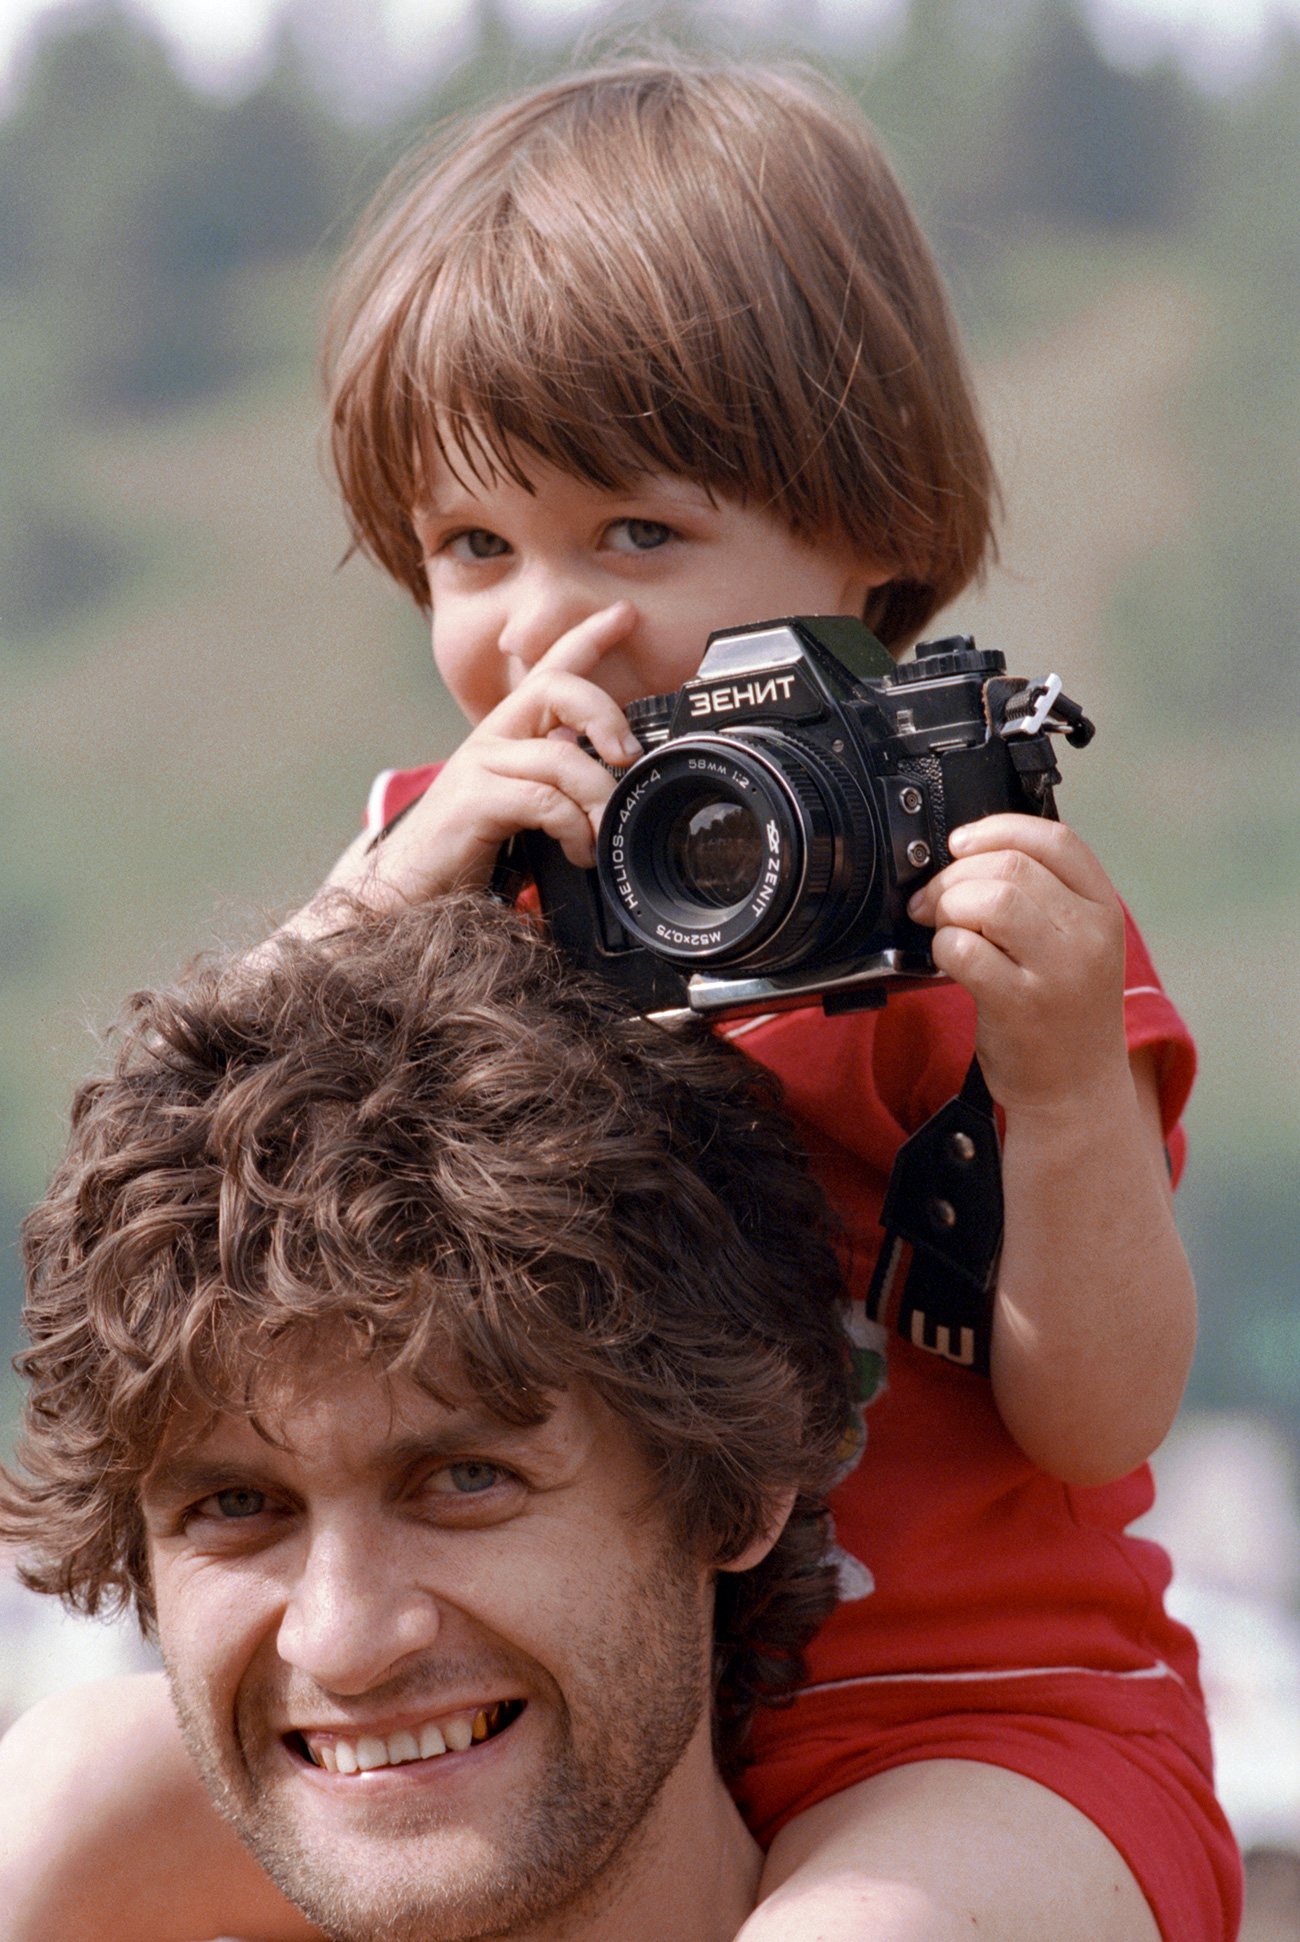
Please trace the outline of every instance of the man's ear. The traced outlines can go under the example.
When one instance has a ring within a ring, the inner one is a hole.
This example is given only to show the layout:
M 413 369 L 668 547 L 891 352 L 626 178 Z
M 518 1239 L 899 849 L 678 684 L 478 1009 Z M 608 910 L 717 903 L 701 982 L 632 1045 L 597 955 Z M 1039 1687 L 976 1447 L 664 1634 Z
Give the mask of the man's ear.
M 798 1494 L 797 1487 L 792 1486 L 774 1495 L 771 1501 L 769 1515 L 762 1530 L 739 1555 L 720 1564 L 718 1568 L 723 1571 L 739 1573 L 752 1569 L 766 1557 L 777 1541 L 791 1513 Z

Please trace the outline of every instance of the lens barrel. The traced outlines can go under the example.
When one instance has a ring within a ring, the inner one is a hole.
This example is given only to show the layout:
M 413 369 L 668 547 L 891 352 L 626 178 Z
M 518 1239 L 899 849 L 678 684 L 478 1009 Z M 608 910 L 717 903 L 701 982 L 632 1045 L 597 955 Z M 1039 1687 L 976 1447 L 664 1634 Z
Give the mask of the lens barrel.
M 787 732 L 757 728 L 724 735 L 687 736 L 656 748 L 625 772 L 607 804 L 598 840 L 598 869 L 605 894 L 634 938 L 661 956 L 683 964 L 776 968 L 826 948 L 857 919 L 877 885 L 879 848 L 870 804 L 847 770 L 821 749 Z

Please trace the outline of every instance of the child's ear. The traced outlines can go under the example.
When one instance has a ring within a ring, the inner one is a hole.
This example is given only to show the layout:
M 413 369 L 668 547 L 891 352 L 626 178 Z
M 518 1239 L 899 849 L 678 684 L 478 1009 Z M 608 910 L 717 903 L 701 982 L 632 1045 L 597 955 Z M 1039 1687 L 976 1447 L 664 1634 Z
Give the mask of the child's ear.
M 753 1568 L 765 1558 L 777 1541 L 789 1517 L 798 1494 L 797 1488 L 792 1486 L 774 1496 L 763 1529 L 741 1553 L 717 1567 L 726 1572 L 742 1572 Z
M 845 561 L 845 578 L 841 596 L 840 611 L 857 619 L 862 619 L 870 594 L 896 577 L 895 567 L 850 557 Z

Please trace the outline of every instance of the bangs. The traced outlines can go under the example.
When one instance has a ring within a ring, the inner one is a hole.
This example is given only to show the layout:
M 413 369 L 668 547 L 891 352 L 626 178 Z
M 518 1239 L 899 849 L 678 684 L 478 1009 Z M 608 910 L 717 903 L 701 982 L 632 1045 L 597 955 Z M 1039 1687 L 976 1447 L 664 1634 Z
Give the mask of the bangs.
M 662 180 L 654 130 L 632 123 L 640 148 L 611 179 L 604 145 L 583 156 L 543 129 L 480 206 L 455 223 L 442 251 L 387 320 L 353 386 L 345 377 L 336 401 L 336 455 L 342 473 L 350 458 L 337 433 L 364 454 L 350 499 L 411 507 L 438 462 L 483 484 L 499 473 L 530 490 L 529 464 L 536 458 L 601 490 L 623 491 L 648 471 L 688 478 L 720 497 L 789 508 L 792 525 L 825 531 L 833 508 L 808 504 L 807 419 L 824 387 L 812 365 L 783 345 L 786 372 L 777 373 L 761 320 L 779 308 L 789 328 L 798 301 L 790 290 L 756 294 L 750 270 L 760 248 L 737 249 L 736 222 L 723 219 L 724 184 L 702 185 L 698 216 L 666 252 L 664 209 L 681 200 L 680 184 Z M 802 383 L 804 409 L 788 415 L 772 409 L 780 377 Z M 632 177 L 647 185 L 645 199 L 627 192 Z
M 276 1440 L 269 1427 L 281 1411 L 311 1397 L 316 1372 L 326 1385 L 342 1370 L 365 1370 L 378 1381 L 407 1380 L 448 1411 L 479 1403 L 510 1427 L 534 1427 L 549 1418 L 561 1390 L 572 1385 L 559 1342 L 542 1348 L 493 1323 L 485 1311 L 510 1305 L 465 1299 L 466 1291 L 420 1276 L 378 1298 L 345 1303 L 316 1289 L 312 1310 L 277 1311 L 274 1295 L 264 1283 L 260 1314 L 231 1298 L 231 1291 L 218 1285 L 191 1295 L 192 1340 L 158 1364 L 159 1392 L 149 1413 L 183 1443 L 205 1433 L 216 1416 L 245 1417 L 269 1442 Z M 148 1468 L 148 1443 L 131 1452 L 137 1473 Z M 133 1428 L 129 1420 L 115 1426 L 121 1438 Z
M 550 139 L 501 191 L 481 221 L 455 238 L 426 301 L 413 304 L 393 347 L 395 364 L 419 404 L 426 440 L 448 464 L 473 463 L 476 444 L 506 476 L 527 484 L 518 454 L 529 453 L 601 489 L 619 490 L 648 470 L 688 477 L 723 497 L 778 499 L 780 481 L 794 478 L 808 458 L 771 409 L 776 376 L 757 320 L 765 308 L 746 270 L 757 250 L 736 249 L 735 221 L 720 220 L 721 185 L 702 195 L 698 219 L 669 255 L 664 249 L 662 209 L 681 199 L 670 182 L 654 182 L 658 147 L 640 121 L 641 153 L 625 159 L 630 174 L 645 185 L 646 201 L 628 195 L 628 174 L 607 181 L 603 154 L 548 154 Z M 577 174 L 582 193 L 557 194 L 556 175 Z M 795 298 L 787 291 L 781 306 L 789 321 Z
M 602 490 L 625 491 L 648 471 L 686 478 L 716 496 L 777 513 L 798 537 L 841 540 L 896 567 L 895 597 L 906 585 L 931 589 L 930 609 L 977 571 L 990 542 L 991 471 L 937 272 L 892 174 L 859 116 L 813 77 L 638 65 L 564 82 L 496 110 L 459 152 L 424 153 L 411 164 L 340 293 L 331 340 L 332 448 L 357 544 L 428 606 L 422 559 L 410 517 L 437 466 L 482 482 L 500 474 L 529 489 L 535 459 Z

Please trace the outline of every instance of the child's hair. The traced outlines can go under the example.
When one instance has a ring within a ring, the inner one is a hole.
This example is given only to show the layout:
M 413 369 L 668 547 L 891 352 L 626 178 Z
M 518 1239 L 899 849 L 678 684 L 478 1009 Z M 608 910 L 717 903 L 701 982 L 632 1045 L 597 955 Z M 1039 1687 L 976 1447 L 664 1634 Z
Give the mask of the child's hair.
M 357 543 L 427 607 L 421 552 L 410 518 L 435 459 L 481 479 L 501 473 L 527 486 L 530 456 L 603 489 L 624 490 L 647 468 L 692 480 L 720 496 L 775 510 L 799 536 L 842 539 L 895 575 L 871 595 L 863 618 L 890 647 L 901 648 L 981 567 L 989 551 L 996 487 L 953 320 L 934 259 L 870 127 L 853 104 L 814 73 L 680 60 L 623 62 L 526 91 L 420 150 L 395 176 L 372 214 L 337 294 L 327 352 L 334 458 Z

